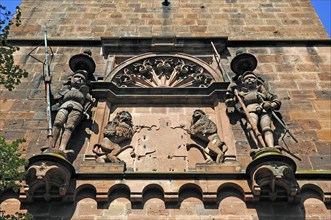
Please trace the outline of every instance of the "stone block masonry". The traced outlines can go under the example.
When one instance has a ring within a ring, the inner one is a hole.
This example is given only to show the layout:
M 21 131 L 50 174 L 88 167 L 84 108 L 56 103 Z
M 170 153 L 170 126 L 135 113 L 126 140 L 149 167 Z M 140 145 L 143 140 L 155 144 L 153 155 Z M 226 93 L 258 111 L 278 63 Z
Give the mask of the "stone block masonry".
M 22 25 L 14 30 L 11 34 L 11 38 L 18 39 L 43 39 L 43 30 L 47 27 L 50 39 L 100 39 L 100 37 L 135 36 L 140 37 L 163 36 L 227 36 L 233 40 L 282 39 L 330 39 L 316 13 L 312 13 L 313 8 L 309 0 L 284 0 L 280 1 L 268 0 L 245 0 L 225 1 L 215 0 L 203 1 L 198 0 L 194 1 L 182 0 L 171 1 L 170 6 L 163 6 L 161 0 L 145 0 L 137 2 L 113 1 L 104 0 L 98 1 L 84 1 L 80 0 L 66 1 L 59 0 L 45 1 L 37 1 L 23 0 L 21 5 L 22 11 Z

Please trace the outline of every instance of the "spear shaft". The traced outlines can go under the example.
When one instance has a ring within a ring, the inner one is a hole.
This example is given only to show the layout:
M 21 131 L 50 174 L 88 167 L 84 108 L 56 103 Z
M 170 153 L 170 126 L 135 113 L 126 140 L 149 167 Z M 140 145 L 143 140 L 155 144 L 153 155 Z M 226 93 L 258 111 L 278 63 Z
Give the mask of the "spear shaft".
M 48 127 L 48 132 L 47 136 L 49 144 L 50 144 L 52 137 L 53 137 L 52 132 L 51 110 L 51 79 L 49 61 L 48 57 L 49 55 L 48 51 L 47 36 L 47 31 L 45 31 L 44 34 L 45 55 L 45 59 L 44 63 L 45 67 L 45 71 L 46 73 L 44 77 L 45 77 L 45 90 L 46 94 L 47 110 L 46 108 Z

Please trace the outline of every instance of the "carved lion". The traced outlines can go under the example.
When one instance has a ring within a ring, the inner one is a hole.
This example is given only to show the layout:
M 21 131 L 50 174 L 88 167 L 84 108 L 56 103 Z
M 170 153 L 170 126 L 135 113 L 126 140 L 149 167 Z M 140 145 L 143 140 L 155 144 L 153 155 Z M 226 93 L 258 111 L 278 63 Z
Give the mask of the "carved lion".
M 117 113 L 114 119 L 108 123 L 104 130 L 104 137 L 101 143 L 95 144 L 93 151 L 97 154 L 98 158 L 97 157 L 97 162 L 102 163 L 106 162 L 110 162 L 115 163 L 121 161 L 117 157 L 118 154 L 128 148 L 133 148 L 132 146 L 128 146 L 121 148 L 119 144 L 127 140 L 131 140 L 133 136 L 134 132 L 132 121 L 132 117 L 130 113 L 126 111 L 121 112 Z
M 216 155 L 216 159 L 215 162 L 218 163 L 222 163 L 224 160 L 224 155 L 225 153 L 228 149 L 224 142 L 220 139 L 217 133 L 217 129 L 216 124 L 209 119 L 207 115 L 203 111 L 198 109 L 199 110 L 195 110 L 192 116 L 192 119 L 189 133 L 193 136 L 205 141 L 208 142 L 207 148 L 211 153 Z M 212 162 L 208 158 L 206 162 Z

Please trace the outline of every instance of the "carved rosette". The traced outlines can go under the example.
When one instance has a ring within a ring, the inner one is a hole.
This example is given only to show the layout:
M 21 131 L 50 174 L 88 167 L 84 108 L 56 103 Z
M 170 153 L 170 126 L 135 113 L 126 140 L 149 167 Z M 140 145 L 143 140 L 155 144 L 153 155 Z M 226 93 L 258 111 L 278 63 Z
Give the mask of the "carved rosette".
M 64 199 L 68 192 L 72 175 L 75 173 L 74 169 L 70 163 L 62 156 L 58 154 L 54 153 L 42 153 L 44 154 L 37 155 L 29 159 L 29 164 L 27 168 L 27 177 L 26 182 L 28 186 L 25 190 L 30 200 L 43 198 L 47 201 L 60 198 Z
M 180 57 L 164 56 L 156 56 L 154 57 L 150 57 L 138 61 L 126 66 L 113 77 L 113 82 L 119 87 L 139 87 L 143 88 L 164 87 L 176 87 L 180 88 L 185 87 L 208 87 L 214 80 L 213 76 L 203 67 L 197 63 L 191 61 Z
M 295 177 L 296 165 L 294 161 L 290 158 L 286 156 L 279 154 L 267 154 L 259 157 L 252 161 L 248 166 L 246 170 L 247 173 L 250 177 L 251 185 L 251 189 L 253 194 L 257 199 L 266 198 L 270 199 L 272 201 L 280 199 L 286 199 L 289 201 L 293 201 L 298 193 L 299 187 L 296 181 Z

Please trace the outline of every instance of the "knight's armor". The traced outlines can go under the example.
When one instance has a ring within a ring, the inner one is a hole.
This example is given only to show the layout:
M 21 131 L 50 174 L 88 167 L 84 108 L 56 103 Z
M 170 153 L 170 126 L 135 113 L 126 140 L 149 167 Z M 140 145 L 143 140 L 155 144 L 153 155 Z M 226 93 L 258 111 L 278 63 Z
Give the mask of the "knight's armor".
M 242 91 L 239 92 L 239 95 L 242 97 L 243 101 L 247 108 L 249 112 L 253 112 L 259 114 L 263 112 L 266 113 L 266 110 L 261 106 L 264 100 L 265 101 L 269 101 L 275 103 L 277 107 L 274 109 L 279 109 L 280 105 L 280 102 L 275 96 L 268 92 L 262 92 L 258 90 L 253 90 L 248 91 L 247 89 L 243 88 Z
M 67 91 L 64 95 L 63 99 L 63 103 L 61 104 L 60 108 L 73 109 L 77 110 L 82 112 L 84 110 L 83 105 L 85 101 L 85 96 L 80 90 L 73 88 L 72 89 Z

